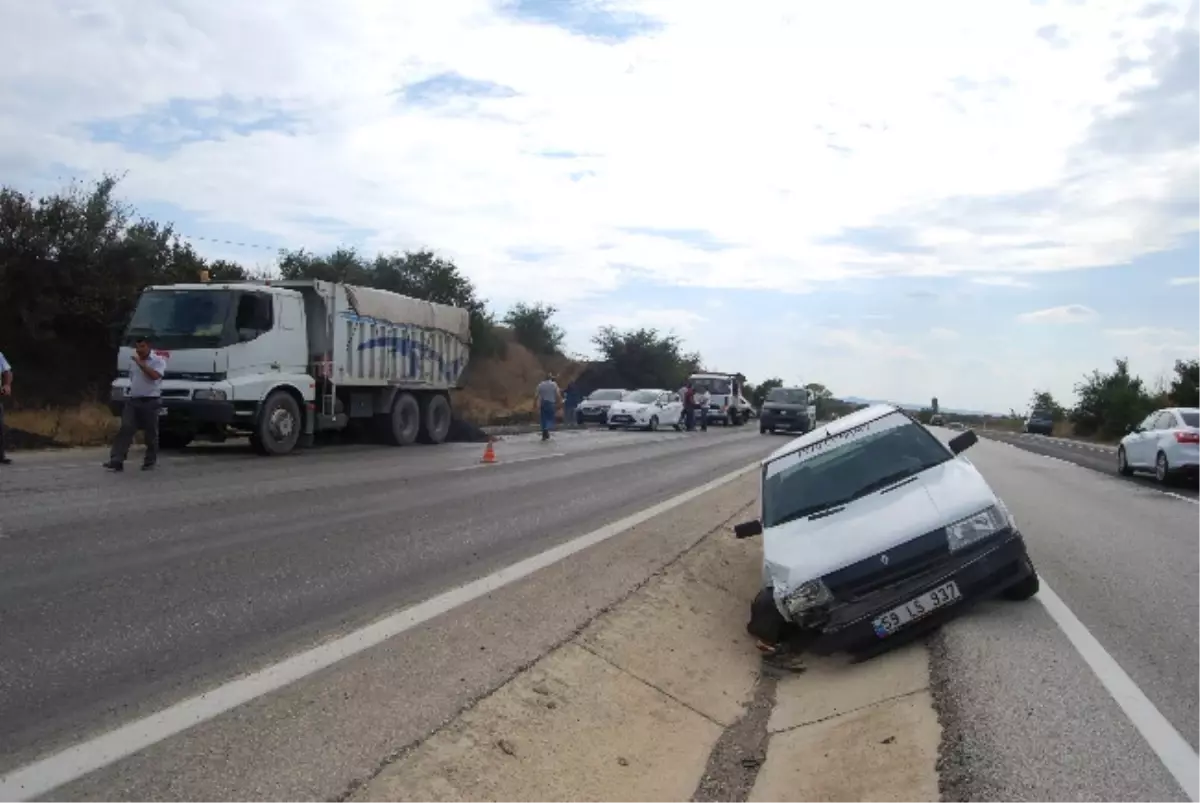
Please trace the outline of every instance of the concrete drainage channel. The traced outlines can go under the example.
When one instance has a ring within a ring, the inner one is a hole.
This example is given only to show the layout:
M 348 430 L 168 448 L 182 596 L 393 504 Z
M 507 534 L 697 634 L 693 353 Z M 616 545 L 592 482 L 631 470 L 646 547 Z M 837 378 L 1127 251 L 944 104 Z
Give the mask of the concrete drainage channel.
M 777 666 L 763 660 L 744 630 L 748 605 L 760 582 L 759 544 L 731 538 L 731 525 L 752 508 L 757 480 L 753 473 L 679 509 L 643 524 L 651 538 L 656 527 L 714 529 L 628 596 L 584 625 L 577 633 L 415 745 L 411 745 L 345 795 L 354 800 L 635 799 L 639 800 L 938 799 L 936 764 L 941 731 L 931 698 L 927 651 L 917 643 L 857 665 L 842 659 L 805 658 L 803 663 Z

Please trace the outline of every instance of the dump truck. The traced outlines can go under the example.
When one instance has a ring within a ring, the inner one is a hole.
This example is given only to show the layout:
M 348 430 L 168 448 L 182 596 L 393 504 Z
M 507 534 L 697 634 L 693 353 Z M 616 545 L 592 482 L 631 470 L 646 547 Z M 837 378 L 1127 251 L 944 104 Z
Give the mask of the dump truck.
M 160 446 L 181 449 L 198 437 L 218 440 L 245 434 L 259 453 L 274 457 L 311 444 L 317 432 L 363 429 L 385 443 L 400 446 L 419 441 L 437 444 L 448 438 L 452 415 L 449 391 L 460 386 L 470 355 L 469 311 L 462 308 L 424 301 L 388 291 L 317 280 L 210 282 L 150 286 L 143 290 L 120 344 L 109 407 L 119 417 L 129 395 L 129 370 L 134 342 L 143 337 L 168 361 L 161 388 Z

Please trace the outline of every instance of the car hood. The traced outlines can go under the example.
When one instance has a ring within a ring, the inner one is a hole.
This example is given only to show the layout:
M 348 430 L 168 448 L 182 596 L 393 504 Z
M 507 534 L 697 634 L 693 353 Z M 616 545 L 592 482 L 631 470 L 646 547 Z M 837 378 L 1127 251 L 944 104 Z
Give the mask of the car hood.
M 623 402 L 616 402 L 611 405 L 610 410 L 611 413 L 621 413 L 634 414 L 645 411 L 651 405 L 647 403 Z
M 580 404 L 580 406 L 604 408 L 602 407 L 610 407 L 619 403 L 615 400 L 594 400 L 584 399 Z
M 780 410 L 799 412 L 804 412 L 808 410 L 809 405 L 805 404 L 798 404 L 769 402 L 764 404 L 762 408 L 764 412 Z
M 915 481 L 884 494 L 875 493 L 851 503 L 842 512 L 810 521 L 805 518 L 767 529 L 763 534 L 764 575 L 777 588 L 790 588 L 840 569 L 970 515 L 997 502 L 996 496 L 975 467 L 961 456 L 919 474 Z

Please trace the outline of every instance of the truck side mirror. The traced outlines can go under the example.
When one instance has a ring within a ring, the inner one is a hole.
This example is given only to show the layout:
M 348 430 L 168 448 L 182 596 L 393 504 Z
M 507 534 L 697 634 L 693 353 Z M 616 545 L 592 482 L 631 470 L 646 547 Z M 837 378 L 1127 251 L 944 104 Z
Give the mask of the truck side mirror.
M 736 539 L 743 539 L 757 536 L 762 534 L 763 530 L 762 524 L 760 520 L 756 519 L 749 521 L 740 523 L 734 526 L 734 534 Z

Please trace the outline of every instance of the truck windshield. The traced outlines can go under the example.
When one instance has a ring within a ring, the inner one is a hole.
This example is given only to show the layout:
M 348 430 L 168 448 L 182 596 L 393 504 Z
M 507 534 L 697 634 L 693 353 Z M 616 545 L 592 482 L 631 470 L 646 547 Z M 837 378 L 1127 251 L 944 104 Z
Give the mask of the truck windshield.
M 848 503 L 951 459 L 950 453 L 932 434 L 901 413 L 892 413 L 882 418 L 803 448 L 796 453 L 783 456 L 768 466 L 762 492 L 763 527 L 771 527 Z
M 730 380 L 726 378 L 704 377 L 692 377 L 690 381 L 695 392 L 707 391 L 713 395 L 726 395 L 731 393 L 731 384 Z
M 808 393 L 806 389 L 776 388 L 768 392 L 765 401 L 783 404 L 797 404 L 795 405 L 807 404 L 808 400 Z
M 233 292 L 221 290 L 148 290 L 140 298 L 126 333 L 125 342 L 129 346 L 137 337 L 146 337 L 153 346 L 168 349 L 212 348 L 221 346 L 226 329 Z

